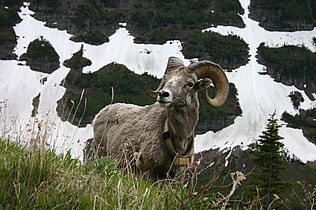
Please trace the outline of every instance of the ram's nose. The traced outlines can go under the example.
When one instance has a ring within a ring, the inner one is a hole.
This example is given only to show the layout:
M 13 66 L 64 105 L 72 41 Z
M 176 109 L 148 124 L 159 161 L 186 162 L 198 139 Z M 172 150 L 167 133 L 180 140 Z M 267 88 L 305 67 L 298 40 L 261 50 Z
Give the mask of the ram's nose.
M 157 103 L 158 101 L 160 105 L 165 107 L 166 106 L 167 106 L 171 103 L 172 99 L 172 95 L 170 91 L 168 90 L 161 90 L 158 92 Z
M 170 95 L 169 91 L 161 90 L 160 92 L 159 90 L 158 97 L 161 98 L 166 98 L 170 96 Z

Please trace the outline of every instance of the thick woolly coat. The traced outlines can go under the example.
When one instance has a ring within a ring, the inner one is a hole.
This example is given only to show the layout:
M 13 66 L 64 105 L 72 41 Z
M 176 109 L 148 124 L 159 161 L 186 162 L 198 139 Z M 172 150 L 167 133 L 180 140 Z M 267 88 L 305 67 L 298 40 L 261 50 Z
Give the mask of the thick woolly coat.
M 192 137 L 198 118 L 198 102 L 195 95 L 194 98 L 197 100 L 190 106 L 185 106 L 181 108 L 176 108 L 178 112 L 175 112 L 174 108 L 168 108 L 162 107 L 157 103 L 145 107 L 129 104 L 123 104 L 121 103 L 110 105 L 101 110 L 93 122 L 94 134 L 93 146 L 96 150 L 96 157 L 109 156 L 118 160 L 122 163 L 128 163 L 132 166 L 137 166 L 141 173 L 149 172 L 150 177 L 166 177 L 167 173 L 172 177 L 178 176 L 186 168 L 182 166 L 176 166 L 172 164 L 174 157 L 167 149 L 165 140 L 163 136 L 165 123 L 168 118 L 171 136 L 174 144 L 174 147 L 180 151 L 186 151 L 188 147 L 193 146 L 186 143 L 180 139 Z M 135 158 L 135 153 L 141 155 Z

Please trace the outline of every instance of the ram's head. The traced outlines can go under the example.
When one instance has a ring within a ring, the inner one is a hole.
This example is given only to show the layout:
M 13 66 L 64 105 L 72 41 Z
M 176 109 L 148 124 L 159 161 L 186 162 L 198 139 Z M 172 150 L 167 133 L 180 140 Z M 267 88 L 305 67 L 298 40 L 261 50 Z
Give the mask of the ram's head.
M 157 89 L 154 91 L 150 89 L 146 82 L 145 89 L 148 95 L 153 98 L 157 99 L 161 106 L 181 106 L 190 103 L 191 96 L 201 89 L 205 89 L 205 98 L 208 104 L 212 107 L 219 107 L 223 105 L 227 98 L 229 89 L 229 84 L 226 76 L 223 70 L 219 65 L 209 61 L 201 61 L 193 63 L 186 67 L 181 60 L 175 57 L 170 57 L 167 66 L 166 70 Z M 216 91 L 215 97 L 210 99 L 207 89 L 212 83 L 214 84 Z

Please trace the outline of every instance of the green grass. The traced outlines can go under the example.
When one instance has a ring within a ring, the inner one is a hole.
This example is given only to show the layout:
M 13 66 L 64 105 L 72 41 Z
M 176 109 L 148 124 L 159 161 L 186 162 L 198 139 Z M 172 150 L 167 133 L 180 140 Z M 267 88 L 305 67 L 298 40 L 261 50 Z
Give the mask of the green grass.
M 229 179 L 229 172 L 225 172 L 224 176 L 219 174 L 224 172 L 218 169 L 204 171 L 203 175 L 204 181 L 197 186 L 195 182 L 197 174 L 193 174 L 190 184 L 184 185 L 183 180 L 160 180 L 155 182 L 144 177 L 139 177 L 132 173 L 119 167 L 117 162 L 104 157 L 94 162 L 82 164 L 76 159 L 72 159 L 69 152 L 64 155 L 56 155 L 53 151 L 26 147 L 0 139 L 0 210 L 5 209 L 220 209 L 229 202 L 234 210 L 242 206 L 249 210 L 253 204 L 260 207 L 260 200 L 243 200 L 243 190 L 247 180 L 242 182 L 240 188 L 232 190 L 232 182 L 236 184 L 234 180 Z M 295 209 L 311 207 L 312 203 L 307 198 L 315 199 L 313 186 L 307 183 L 313 183 L 315 171 L 301 164 L 295 165 L 291 164 L 289 167 L 290 175 L 288 179 L 294 182 L 304 180 L 306 184 L 302 188 L 296 184 L 295 190 L 286 196 L 281 198 L 285 203 L 281 205 L 284 209 L 289 206 Z M 233 191 L 234 195 L 230 200 L 229 191 Z M 310 178 L 304 179 L 301 174 L 305 174 Z
M 32 149 L 20 146 L 11 142 L 0 140 L 0 209 L 202 209 L 209 208 L 213 205 L 210 199 L 205 196 L 194 196 L 193 190 L 186 188 L 180 182 L 168 180 L 154 182 L 145 178 L 137 178 L 134 174 L 122 171 L 118 166 L 117 162 L 106 158 L 99 159 L 97 162 L 81 165 L 79 161 L 70 157 L 70 153 L 63 155 L 56 155 L 53 151 Z

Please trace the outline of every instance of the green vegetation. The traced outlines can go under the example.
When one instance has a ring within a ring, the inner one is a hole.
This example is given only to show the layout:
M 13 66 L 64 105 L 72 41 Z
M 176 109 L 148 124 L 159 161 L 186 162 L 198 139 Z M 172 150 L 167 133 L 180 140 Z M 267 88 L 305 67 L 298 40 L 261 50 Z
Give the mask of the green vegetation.
M 0 27 L 11 27 L 15 25 L 20 19 L 18 15 L 15 10 L 10 9 L 6 9 L 3 7 L 1 7 L 0 10 Z
M 221 197 L 221 193 L 225 195 L 229 193 L 232 186 L 230 175 L 233 172 L 237 170 L 243 172 L 247 178 L 235 192 L 229 202 L 234 209 L 268 209 L 263 207 L 263 200 L 268 198 L 260 194 L 253 198 L 249 198 L 246 193 L 249 185 L 253 184 L 252 172 L 258 168 L 253 162 L 253 149 L 243 150 L 237 147 L 232 150 L 223 153 L 215 150 L 202 154 L 197 154 L 195 158 L 198 160 L 201 156 L 204 157 L 200 160 L 200 169 L 204 170 L 198 175 L 196 191 L 205 190 L 213 197 Z M 316 197 L 316 172 L 315 163 L 302 163 L 295 156 L 291 157 L 287 157 L 284 166 L 286 168 L 281 175 L 282 180 L 287 181 L 290 185 L 284 193 L 278 194 L 279 199 L 273 202 L 271 206 L 277 209 L 311 209 L 312 206 L 315 205 L 313 201 Z M 213 179 L 213 184 L 209 181 Z
M 16 59 L 17 55 L 13 54 L 13 50 L 16 44 L 16 36 L 14 31 L 12 27 L 20 21 L 20 18 L 17 13 L 18 9 L 18 8 L 22 3 L 22 1 L 14 1 L 6 0 L 5 2 L 1 1 L 0 6 L 0 55 L 0 59 L 6 60 L 9 59 Z
M 20 7 L 24 1 L 22 0 L 2 0 L 1 3 L 3 5 L 10 7 Z
M 238 1 L 226 0 L 217 2 L 213 5 L 206 0 L 193 2 L 185 0 L 170 1 L 166 0 L 158 0 L 153 4 L 149 4 L 145 1 L 140 1 L 131 8 L 123 12 L 120 9 L 103 11 L 99 9 L 93 9 L 91 5 L 83 13 L 82 9 L 78 8 L 78 15 L 74 17 L 75 24 L 87 22 L 100 21 L 99 18 L 103 18 L 105 22 L 115 22 L 119 21 L 128 23 L 127 27 L 135 36 L 135 41 L 143 43 L 156 43 L 160 44 L 164 43 L 168 40 L 178 39 L 183 40 L 183 52 L 186 57 L 191 57 L 208 58 L 221 63 L 224 68 L 234 68 L 246 64 L 248 57 L 247 45 L 239 38 L 234 36 L 225 37 L 212 33 L 201 33 L 202 29 L 208 27 L 213 24 L 235 25 L 244 26 L 237 13 L 243 13 L 240 5 Z M 212 13 L 213 9 L 217 11 Z M 97 39 L 92 42 L 96 43 Z M 97 16 L 98 20 L 94 20 Z M 79 17 L 80 21 L 76 18 Z
M 287 122 L 289 127 L 303 129 L 303 133 L 305 137 L 311 141 L 311 142 L 316 143 L 316 121 L 313 119 L 316 119 L 316 108 L 312 109 L 306 110 L 301 109 L 299 110 L 299 114 L 297 114 L 294 116 L 286 112 L 283 113 L 282 118 L 283 120 Z
M 61 2 L 58 0 L 32 0 L 32 4 L 41 5 L 43 5 L 45 8 L 47 13 L 48 12 L 54 12 L 56 8 L 60 5 Z
M 210 12 L 210 22 L 213 23 L 220 25 L 234 25 L 239 27 L 243 27 L 245 25 L 244 24 L 239 22 L 239 17 L 238 20 L 236 15 L 241 14 L 241 16 L 244 12 L 241 8 L 240 2 L 238 1 L 224 0 L 220 0 L 222 1 L 216 1 L 215 4 L 215 10 Z
M 81 45 L 81 47 L 79 51 L 73 54 L 73 55 L 70 59 L 66 60 L 65 60 L 63 64 L 67 67 L 75 70 L 81 72 L 83 68 L 83 67 L 91 65 L 93 63 L 88 59 L 83 57 L 83 45 Z
M 93 73 L 84 74 L 75 70 L 71 70 L 67 76 L 65 85 L 67 90 L 62 100 L 58 102 L 59 109 L 59 114 L 64 120 L 71 119 L 74 114 L 76 117 L 73 123 L 78 124 L 81 116 L 85 115 L 80 125 L 85 125 L 91 122 L 94 117 L 102 108 L 111 103 L 112 95 L 112 87 L 114 91 L 113 103 L 118 102 L 133 103 L 139 105 L 145 105 L 150 104 L 154 101 L 146 95 L 144 89 L 145 80 L 153 87 L 158 87 L 159 80 L 145 73 L 141 76 L 134 73 L 129 70 L 124 66 L 120 64 L 116 64 L 112 63 Z M 83 89 L 85 89 L 84 98 L 86 98 L 86 108 L 83 100 L 80 105 L 77 113 L 71 113 L 73 105 L 71 100 L 75 101 L 75 106 L 79 105 L 81 94 Z M 64 108 L 64 113 L 61 112 Z M 64 103 L 66 107 L 63 107 Z
M 189 32 L 183 44 L 183 52 L 186 57 L 191 58 L 198 58 L 201 60 L 206 59 L 220 64 L 223 68 L 234 69 L 242 65 L 245 65 L 248 61 L 249 54 L 248 53 L 248 47 L 246 43 L 239 37 L 235 35 L 222 36 L 216 33 L 208 32 L 201 33 L 200 31 L 193 31 Z
M 122 22 L 125 16 L 125 12 L 122 10 L 114 10 L 112 9 L 108 10 L 101 4 L 97 4 L 93 1 L 88 4 L 77 5 L 74 9 L 74 14 L 71 15 L 70 22 L 72 26 L 76 27 L 79 32 L 71 38 L 73 41 L 84 42 L 96 45 L 101 44 L 107 41 L 109 41 L 108 36 L 114 33 L 117 27 L 119 22 Z M 109 33 L 104 34 L 104 30 L 109 31 Z M 107 29 L 102 29 L 103 25 Z
M 100 24 L 105 24 L 117 27 L 118 22 L 127 22 L 129 28 L 136 37 L 136 41 L 156 43 L 163 43 L 171 39 L 186 37 L 183 33 L 189 30 L 196 29 L 201 30 L 212 25 L 236 25 L 242 27 L 244 25 L 238 13 L 244 13 L 238 0 L 233 0 L 218 1 L 210 3 L 208 0 L 193 0 L 195 1 L 181 0 L 172 1 L 166 0 L 157 0 L 153 2 L 143 1 L 138 1 L 135 3 L 129 3 L 117 1 L 99 1 L 95 0 L 88 3 L 77 6 L 71 20 L 74 25 L 86 32 L 95 32 L 95 25 Z M 95 43 L 95 40 L 89 40 Z
M 301 102 L 304 102 L 304 99 L 301 93 L 297 91 L 294 91 L 290 93 L 289 96 L 291 99 L 294 109 L 296 109 L 296 111 L 299 107 Z
M 87 163 L 83 165 L 77 160 L 71 158 L 69 153 L 62 155 L 56 155 L 54 152 L 40 149 L 22 147 L 7 141 L 0 140 L 0 209 L 202 209 L 219 208 L 226 205 L 209 197 L 202 192 L 194 193 L 194 187 L 184 187 L 181 182 L 174 180 L 168 180 L 153 182 L 144 178 L 138 178 L 133 174 L 127 171 L 122 171 L 115 161 L 105 158 L 101 158 L 95 162 Z
M 246 44 L 241 39 L 234 36 L 223 37 L 217 34 L 207 33 L 201 33 L 202 30 L 213 25 L 232 25 L 240 27 L 244 27 L 244 23 L 238 14 L 243 14 L 243 10 L 238 0 L 218 0 L 214 1 L 200 0 L 178 0 L 174 1 L 166 0 L 145 1 L 147 0 L 125 2 L 117 0 L 85 0 L 80 4 L 70 4 L 61 2 L 54 12 L 55 16 L 50 16 L 50 19 L 45 19 L 47 15 L 40 15 L 40 13 L 44 13 L 43 8 L 47 7 L 47 1 L 34 0 L 31 5 L 31 8 L 39 12 L 34 14 L 48 22 L 48 25 L 55 23 L 54 26 L 59 27 L 59 25 L 64 29 L 65 23 L 59 24 L 60 20 L 61 21 L 69 22 L 65 25 L 72 25 L 66 29 L 74 35 L 71 39 L 74 41 L 82 41 L 90 44 L 99 45 L 109 40 L 108 37 L 113 34 L 118 27 L 118 23 L 123 22 L 127 22 L 127 29 L 135 38 L 135 43 L 146 43 L 161 44 L 165 43 L 169 40 L 181 40 L 183 43 L 183 50 L 185 57 L 214 58 L 216 62 L 220 60 L 223 67 L 231 69 L 244 65 L 248 58 L 248 49 Z M 71 17 L 65 19 L 61 18 L 57 18 L 59 13 L 63 17 Z
M 314 163 L 302 163 L 294 156 L 290 157 L 285 154 L 286 150 L 283 148 L 282 137 L 277 133 L 280 126 L 272 114 L 266 128 L 262 133 L 259 140 L 247 150 L 243 150 L 239 147 L 235 147 L 231 151 L 223 152 L 220 156 L 218 151 L 214 150 L 195 155 L 195 160 L 200 162 L 199 168 L 203 171 L 198 175 L 197 184 L 197 190 L 204 189 L 214 197 L 218 196 L 218 191 L 225 194 L 230 192 L 231 184 L 229 177 L 232 171 L 238 170 L 244 173 L 247 178 L 236 191 L 230 202 L 231 205 L 241 208 L 250 209 L 273 209 L 268 206 L 278 209 L 310 209 L 315 205 L 314 201 L 316 197 L 316 181 L 314 177 L 316 176 L 316 169 Z M 307 112 L 308 116 L 315 118 L 316 114 L 315 110 Z M 211 176 L 213 183 L 209 182 Z M 209 189 L 204 187 L 209 185 Z
M 266 210 L 273 202 L 279 199 L 278 197 L 283 193 L 288 190 L 290 183 L 285 180 L 282 176 L 282 173 L 286 170 L 285 163 L 285 159 L 282 153 L 284 150 L 284 145 L 282 141 L 283 137 L 279 136 L 279 128 L 281 127 L 278 123 L 278 121 L 275 117 L 275 113 L 273 113 L 268 120 L 268 123 L 265 131 L 263 131 L 255 145 L 255 149 L 252 156 L 253 158 L 253 163 L 256 167 L 250 176 L 251 181 L 248 184 L 246 189 L 247 195 L 253 198 L 258 196 L 264 198 L 261 202 Z
M 27 50 L 27 57 L 31 59 L 41 60 L 46 58 L 50 60 L 47 60 L 53 62 L 57 60 L 58 63 L 59 57 L 57 53 L 54 49 L 50 42 L 41 37 L 41 38 L 36 39 L 31 42 L 30 43 Z
M 0 34 L 0 44 L 11 43 L 15 43 L 16 41 L 15 34 L 13 29 L 5 29 L 1 31 Z
M 195 186 L 196 174 L 192 173 L 185 187 L 182 180 L 162 180 L 154 182 L 145 178 L 141 178 L 129 172 L 129 168 L 124 170 L 118 166 L 118 163 L 105 157 L 93 162 L 82 164 L 76 159 L 71 158 L 69 152 L 64 155 L 57 155 L 52 151 L 46 150 L 40 145 L 35 145 L 28 147 L 0 139 L 0 209 L 219 209 L 225 206 L 235 209 L 242 207 L 250 210 L 255 202 L 260 207 L 260 198 L 250 201 L 243 199 L 243 191 L 245 182 L 242 174 L 238 172 L 230 173 L 232 179 L 228 179 L 228 173 L 220 175 L 221 169 L 217 168 L 204 171 L 205 183 L 201 184 L 200 189 Z M 313 186 L 308 184 L 315 182 L 316 170 L 295 161 L 295 164 L 287 164 L 289 172 L 286 177 L 294 182 L 298 190 L 286 199 L 281 198 L 287 208 L 291 207 L 295 209 L 311 209 L 312 201 L 315 197 Z M 296 183 L 303 175 L 306 179 L 298 184 Z M 230 196 L 229 192 L 234 193 L 234 198 Z M 245 161 L 239 158 L 235 158 L 239 161 Z
M 260 21 L 260 25 L 264 26 L 266 29 L 271 30 L 294 31 L 297 30 L 311 30 L 316 24 L 316 14 L 315 10 L 316 8 L 316 4 L 314 1 L 304 0 L 282 0 L 278 1 L 268 0 L 252 0 L 250 9 L 253 19 Z
M 59 56 L 49 41 L 46 40 L 42 37 L 39 38 L 31 41 L 27 49 L 27 52 L 22 55 L 21 54 L 20 60 L 25 60 L 27 65 L 29 65 L 32 70 L 38 71 L 46 73 L 51 73 L 55 70 L 59 68 Z
M 157 31 L 156 29 L 164 31 L 169 30 L 171 33 L 169 39 L 174 39 L 173 35 L 177 34 L 176 38 L 185 37 L 182 33 L 193 29 L 197 29 L 201 30 L 212 25 L 227 25 L 229 24 L 243 27 L 244 25 L 241 19 L 238 15 L 238 13 L 244 13 L 239 2 L 234 0 L 217 1 L 211 2 L 204 0 L 196 0 L 192 1 L 186 0 L 178 0 L 174 1 L 166 0 L 157 0 L 151 5 L 145 1 L 139 2 L 129 10 L 130 14 L 126 17 L 129 19 L 125 22 L 132 24 L 132 29 L 134 26 L 137 33 L 138 31 L 148 33 L 146 30 L 153 31 Z M 165 42 L 166 40 L 158 40 L 158 42 Z
M 97 32 L 93 32 L 77 35 L 79 36 L 75 36 L 71 37 L 71 40 L 77 42 L 84 42 L 94 44 L 101 43 L 103 43 L 110 40 L 102 34 L 100 32 L 96 31 Z
M 312 52 L 304 47 L 288 46 L 286 45 L 282 47 L 276 48 L 269 48 L 261 44 L 258 49 L 259 62 L 267 66 L 267 70 L 270 75 L 276 79 L 276 81 L 280 81 L 284 84 L 289 85 L 294 85 L 300 89 L 305 89 L 304 85 L 306 84 L 306 89 L 312 89 L 312 83 L 316 83 L 316 54 Z

